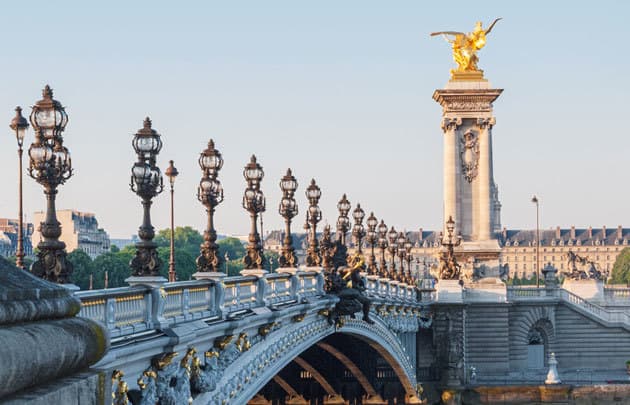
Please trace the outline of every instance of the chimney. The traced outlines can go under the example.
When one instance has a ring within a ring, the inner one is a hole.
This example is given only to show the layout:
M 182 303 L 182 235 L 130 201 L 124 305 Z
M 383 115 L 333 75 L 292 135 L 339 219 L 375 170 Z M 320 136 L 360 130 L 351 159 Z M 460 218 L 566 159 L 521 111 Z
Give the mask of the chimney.
M 556 229 L 556 236 L 555 234 L 556 239 L 561 239 L 561 230 L 559 226 L 557 226 Z
M 607 237 L 606 226 L 602 226 L 602 239 L 605 240 L 606 240 Z
M 419 242 L 422 242 L 423 240 L 423 228 L 419 228 L 419 233 L 418 238 Z
M 502 232 L 502 236 L 505 242 L 506 239 L 507 241 L 507 228 L 505 227 L 503 227 Z
M 617 228 L 617 239 L 620 240 L 622 239 L 622 234 L 623 232 L 622 227 L 620 224 Z
M 590 225 L 587 231 L 587 235 L 588 239 L 592 239 L 593 235 L 592 234 L 592 228 Z
M 570 229 L 570 239 L 572 240 L 576 239 L 575 227 L 573 224 Z

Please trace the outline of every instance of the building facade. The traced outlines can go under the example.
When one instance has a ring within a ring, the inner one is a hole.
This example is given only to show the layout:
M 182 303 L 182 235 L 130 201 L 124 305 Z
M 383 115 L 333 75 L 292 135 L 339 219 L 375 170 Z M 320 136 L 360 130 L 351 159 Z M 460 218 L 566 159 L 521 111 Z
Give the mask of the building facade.
M 17 219 L 0 218 L 0 255 L 5 257 L 14 256 L 17 250 L 17 245 L 19 224 Z M 25 256 L 32 256 L 33 252 L 33 245 L 31 239 L 34 231 L 34 227 L 32 223 L 23 223 L 23 245 Z
M 94 214 L 90 213 L 81 212 L 74 210 L 57 210 L 57 218 L 61 225 L 62 233 L 59 239 L 66 244 L 66 250 L 69 252 L 80 249 L 93 258 L 110 251 L 110 240 L 109 236 L 104 229 L 100 228 Z M 45 212 L 36 212 L 34 215 L 34 222 L 39 223 L 43 222 L 45 216 Z M 36 245 L 41 239 L 41 232 L 36 232 L 33 236 L 33 243 Z

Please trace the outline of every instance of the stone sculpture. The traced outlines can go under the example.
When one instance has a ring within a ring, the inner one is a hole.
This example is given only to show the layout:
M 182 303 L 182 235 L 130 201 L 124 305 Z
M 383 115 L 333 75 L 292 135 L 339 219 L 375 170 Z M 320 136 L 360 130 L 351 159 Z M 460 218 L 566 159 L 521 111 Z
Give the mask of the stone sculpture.
M 601 280 L 605 277 L 603 273 L 596 268 L 596 263 L 587 257 L 583 257 L 569 250 L 566 255 L 567 261 L 567 270 L 563 272 L 569 279 L 576 280 L 590 279 Z
M 195 356 L 192 361 L 191 372 L 191 384 L 193 391 L 201 393 L 206 392 L 210 392 L 216 389 L 216 385 L 222 374 L 221 370 L 218 363 L 219 353 L 215 350 L 211 350 L 204 353 L 205 361 L 205 365 L 201 367 L 201 362 L 199 358 Z
M 329 314 L 328 319 L 330 324 L 337 323 L 340 316 L 349 315 L 353 317 L 356 312 L 363 311 L 363 320 L 371 324 L 373 323 L 369 316 L 371 301 L 365 294 L 365 286 L 360 274 L 361 270 L 365 271 L 365 260 L 358 252 L 349 259 L 348 264 L 352 267 L 342 266 L 332 272 L 329 278 L 330 293 L 338 296 L 340 300 Z

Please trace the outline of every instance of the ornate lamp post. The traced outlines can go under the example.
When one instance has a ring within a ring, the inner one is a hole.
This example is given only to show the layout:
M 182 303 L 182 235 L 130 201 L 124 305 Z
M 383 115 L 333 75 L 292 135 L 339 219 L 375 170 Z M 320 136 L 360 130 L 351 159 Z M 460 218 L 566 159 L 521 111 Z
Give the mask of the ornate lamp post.
M 244 193 L 242 205 L 250 214 L 251 220 L 251 228 L 248 241 L 247 250 L 244 260 L 244 270 L 263 270 L 264 256 L 260 236 L 257 230 L 257 218 L 259 214 L 265 211 L 266 204 L 264 195 L 260 189 L 260 185 L 261 181 L 264 176 L 263 168 L 257 162 L 255 155 L 252 155 L 250 161 L 245 167 L 243 173 L 245 179 L 247 183 L 247 187 Z
M 293 245 L 293 241 L 291 231 L 291 219 L 298 215 L 298 208 L 294 196 L 298 186 L 297 180 L 292 174 L 291 169 L 287 169 L 287 174 L 281 178 L 280 185 L 283 195 L 283 196 L 279 206 L 279 214 L 285 219 L 285 234 L 281 254 L 278 260 L 280 267 L 297 267 L 297 259 Z
M 382 219 L 378 227 L 378 244 L 381 251 L 381 254 L 379 266 L 379 275 L 384 278 L 388 276 L 387 268 L 386 255 L 386 251 L 388 247 L 387 232 L 388 228 Z
M 350 226 L 350 221 L 348 217 L 348 214 L 351 208 L 351 204 L 344 193 L 337 205 L 339 215 L 336 226 L 336 247 L 333 259 L 333 267 L 336 268 L 347 264 L 346 234 Z
M 67 260 L 64 242 L 60 241 L 61 229 L 56 216 L 55 200 L 58 186 L 65 183 L 73 174 L 70 154 L 68 150 L 63 144 L 62 134 L 68 122 L 68 117 L 64 108 L 59 101 L 53 99 L 52 89 L 47 85 L 43 91 L 43 98 L 34 105 L 29 119 L 35 131 L 35 142 L 29 146 L 29 175 L 43 186 L 47 201 L 46 216 L 40 227 L 43 239 L 38 245 L 38 259 L 31 266 L 31 272 L 40 277 L 49 281 L 60 283 L 68 283 L 73 269 L 71 263 Z
M 540 253 L 539 255 L 540 247 L 540 241 L 539 218 L 539 202 L 538 197 L 534 195 L 531 200 L 536 206 L 536 266 L 535 264 L 536 270 L 536 284 L 538 289 L 540 286 L 540 279 L 539 275 L 540 271 Z
M 162 147 L 161 137 L 152 127 L 151 120 L 147 117 L 144 121 L 143 128 L 136 133 L 132 142 L 133 147 L 139 160 L 133 165 L 131 178 L 130 187 L 142 200 L 143 212 L 143 221 L 138 232 L 140 240 L 136 245 L 136 256 L 131 260 L 130 265 L 133 277 L 157 277 L 161 263 L 157 253 L 157 245 L 152 241 L 155 235 L 154 228 L 151 223 L 150 210 L 153 198 L 163 191 L 163 180 L 160 170 L 156 164 L 156 159 Z M 131 282 L 136 282 L 132 278 Z
M 169 271 L 168 274 L 169 278 L 169 282 L 175 282 L 177 277 L 176 276 L 175 266 L 174 247 L 174 183 L 177 176 L 179 174 L 177 169 L 175 168 L 173 160 L 169 160 L 169 166 L 165 172 L 166 175 L 169 179 L 170 187 L 171 207 L 170 218 L 171 222 L 170 243 Z
M 306 196 L 309 202 L 309 206 L 307 214 L 307 222 L 310 226 L 309 245 L 307 250 L 306 265 L 312 267 L 321 265 L 321 258 L 319 250 L 318 241 L 316 235 L 316 227 L 322 216 L 318 203 L 321 196 L 321 191 L 313 178 L 306 192 Z
M 352 232 L 353 239 L 357 246 L 357 252 L 362 255 L 362 240 L 366 234 L 365 229 L 362 223 L 365 216 L 365 212 L 363 210 L 360 206 L 359 203 L 353 212 L 354 224 Z
M 376 260 L 374 250 L 376 244 L 378 240 L 376 228 L 379 222 L 372 211 L 366 222 L 368 227 L 367 236 L 367 240 L 370 245 L 371 249 L 368 264 L 368 274 L 375 275 L 377 270 L 376 267 Z
M 212 139 L 208 142 L 208 146 L 200 155 L 198 162 L 202 172 L 202 177 L 199 184 L 197 194 L 198 199 L 206 209 L 207 217 L 207 225 L 203 235 L 204 241 L 200 247 L 200 255 L 196 258 L 197 271 L 200 273 L 219 273 L 221 268 L 221 258 L 218 254 L 218 246 L 216 243 L 217 236 L 214 226 L 213 220 L 215 208 L 222 202 L 224 197 L 221 182 L 217 180 L 218 174 L 223 165 L 223 159 L 221 154 L 215 147 Z M 226 254 L 226 261 L 225 274 L 227 274 L 227 251 Z
M 392 226 L 388 234 L 388 249 L 390 254 L 391 260 L 389 274 L 390 279 L 394 280 L 397 278 L 396 275 L 395 257 L 396 257 L 398 245 L 397 244 L 397 238 L 398 234 L 394 227 Z
M 399 232 L 397 243 L 398 251 L 397 251 L 400 263 L 400 268 L 397 277 L 398 281 L 404 282 L 405 277 L 404 264 L 406 254 L 405 245 L 407 239 L 406 238 L 404 232 Z
M 412 275 L 411 267 L 411 263 L 413 259 L 412 251 L 413 245 L 408 236 L 404 245 L 406 256 L 407 264 L 406 283 L 410 285 L 415 284 L 414 282 L 414 278 Z
M 461 271 L 460 270 L 460 265 L 457 263 L 454 252 L 454 247 L 461 245 L 461 238 L 458 237 L 455 242 L 453 239 L 454 227 L 455 223 L 451 215 L 446 224 L 447 234 L 447 241 L 446 243 L 442 237 L 442 246 L 446 249 L 441 253 L 440 260 L 440 273 L 439 275 L 440 279 L 451 280 L 459 280 Z
M 321 265 L 327 273 L 332 269 L 333 265 L 333 259 L 335 250 L 334 245 L 331 238 L 330 225 L 326 225 L 323 232 L 322 237 L 320 241 L 320 251 L 322 259 L 322 263 Z
M 18 146 L 18 174 L 18 230 L 17 237 L 16 260 L 16 266 L 24 270 L 25 268 L 23 261 L 24 256 L 23 235 L 23 193 L 22 189 L 23 181 L 23 166 L 22 162 L 23 152 L 23 143 L 26 132 L 29 126 L 28 122 L 22 115 L 22 108 L 18 106 L 15 110 L 16 114 L 10 123 L 10 127 L 15 133 Z

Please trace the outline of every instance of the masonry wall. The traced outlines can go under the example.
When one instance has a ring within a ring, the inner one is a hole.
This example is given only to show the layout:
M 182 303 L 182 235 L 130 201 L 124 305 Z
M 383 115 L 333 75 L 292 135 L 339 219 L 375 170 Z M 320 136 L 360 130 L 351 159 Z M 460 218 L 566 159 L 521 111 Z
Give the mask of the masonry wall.
M 582 368 L 625 370 L 625 362 L 630 359 L 630 332 L 620 328 L 610 328 L 592 320 L 575 311 L 566 305 L 559 304 L 556 311 L 556 354 L 559 364 L 559 368 Z
M 465 316 L 465 347 L 466 367 L 474 366 L 479 374 L 503 372 L 509 370 L 509 317 L 508 304 L 491 303 L 493 304 L 472 304 L 466 307 Z

